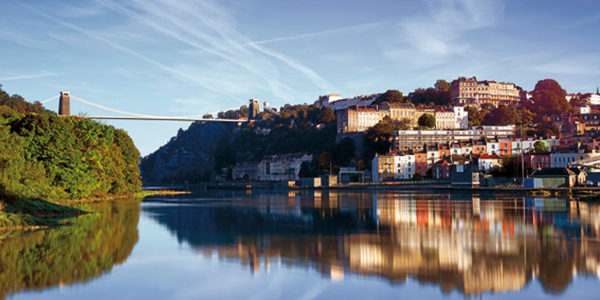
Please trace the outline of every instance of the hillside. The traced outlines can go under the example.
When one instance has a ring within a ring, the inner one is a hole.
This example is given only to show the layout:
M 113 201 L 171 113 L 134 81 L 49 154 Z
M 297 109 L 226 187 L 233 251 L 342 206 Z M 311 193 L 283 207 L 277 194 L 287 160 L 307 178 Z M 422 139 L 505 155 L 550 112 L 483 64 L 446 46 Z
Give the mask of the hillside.
M 131 139 L 125 131 L 93 121 L 74 117 L 59 117 L 54 113 L 46 110 L 38 103 L 32 104 L 17 96 L 10 96 L 0 89 L 0 210 L 9 213 L 21 213 L 44 201 L 53 201 L 132 193 L 140 190 L 141 183 L 138 165 L 139 153 Z M 0 226 L 9 224 L 2 224 L 3 220 L 9 223 L 15 219 L 5 216 L 0 221 Z
M 330 109 L 323 109 L 310 105 L 286 105 L 277 112 L 261 112 L 254 122 L 238 126 L 234 124 L 194 123 L 186 130 L 182 130 L 165 145 L 142 160 L 141 169 L 144 184 L 164 184 L 188 182 L 192 183 L 210 180 L 217 175 L 228 176 L 223 171 L 239 162 L 256 161 L 268 155 L 290 153 L 309 153 L 314 155 L 313 169 L 329 169 L 333 151 L 337 151 L 335 141 L 336 136 L 335 115 Z M 342 154 L 335 157 L 347 157 Z
M 229 123 L 194 123 L 186 130 L 182 130 L 166 144 L 153 153 L 143 158 L 140 165 L 143 179 L 145 185 L 167 183 L 179 183 L 189 181 L 197 181 L 208 178 L 213 173 L 215 164 L 215 150 L 220 142 L 226 142 L 231 136 L 236 129 L 237 125 Z

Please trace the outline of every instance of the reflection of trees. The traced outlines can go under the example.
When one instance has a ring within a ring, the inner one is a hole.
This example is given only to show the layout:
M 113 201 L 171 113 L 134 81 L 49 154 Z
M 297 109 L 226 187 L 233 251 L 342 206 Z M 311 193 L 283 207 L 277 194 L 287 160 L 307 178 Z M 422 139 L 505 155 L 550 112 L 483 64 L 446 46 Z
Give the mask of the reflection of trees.
M 468 295 L 486 292 L 513 291 L 521 289 L 532 279 L 537 278 L 546 292 L 559 293 L 565 290 L 575 275 L 593 275 L 600 270 L 600 244 L 597 240 L 598 227 L 594 222 L 600 215 L 599 206 L 582 203 L 575 205 L 561 205 L 555 200 L 545 202 L 549 207 L 534 207 L 513 196 L 494 195 L 478 198 L 452 194 L 443 195 L 431 194 L 385 193 L 319 193 L 314 195 L 260 196 L 217 207 L 149 207 L 153 217 L 183 240 L 204 254 L 216 253 L 221 258 L 238 260 L 255 272 L 275 260 L 290 265 L 311 266 L 326 276 L 338 278 L 346 272 L 368 276 L 377 276 L 394 283 L 402 283 L 408 278 L 438 285 L 443 292 L 457 290 Z
M 139 218 L 139 210 L 137 202 L 133 203 L 110 203 L 94 205 L 90 208 L 95 212 L 74 219 L 73 224 L 53 229 L 20 234 L 3 238 L 0 237 L 0 300 L 9 294 L 24 290 L 36 290 L 58 285 L 65 285 L 89 280 L 111 270 L 112 266 L 123 262 L 130 254 L 138 238 L 137 225 Z

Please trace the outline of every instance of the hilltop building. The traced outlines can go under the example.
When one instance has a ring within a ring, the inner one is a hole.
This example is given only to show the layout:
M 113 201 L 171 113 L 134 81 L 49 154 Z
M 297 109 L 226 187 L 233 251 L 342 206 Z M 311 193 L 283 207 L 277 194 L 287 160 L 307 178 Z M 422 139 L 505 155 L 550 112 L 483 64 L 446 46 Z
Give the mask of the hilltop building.
M 500 105 L 514 105 L 519 103 L 526 98 L 526 94 L 522 88 L 512 83 L 492 81 L 488 80 L 478 81 L 476 77 L 464 78 L 466 77 L 460 77 L 452 82 L 450 92 L 452 101 L 456 104 L 463 105 L 470 105 L 479 106 L 485 104 L 489 104 L 497 107 Z
M 335 102 L 342 99 L 341 95 L 337 93 L 332 93 L 330 94 L 324 95 L 319 97 L 315 104 L 316 105 L 320 107 L 330 107 Z
M 430 114 L 436 118 L 436 129 L 454 129 L 467 128 L 468 124 L 468 112 L 461 106 L 456 106 L 451 109 L 439 109 L 416 107 L 410 103 L 384 103 L 378 106 L 367 106 L 363 107 L 355 106 L 336 111 L 336 117 L 338 133 L 343 133 L 364 132 L 375 125 L 386 117 L 390 118 L 397 121 L 408 120 L 410 127 L 417 127 L 419 118 L 425 114 Z

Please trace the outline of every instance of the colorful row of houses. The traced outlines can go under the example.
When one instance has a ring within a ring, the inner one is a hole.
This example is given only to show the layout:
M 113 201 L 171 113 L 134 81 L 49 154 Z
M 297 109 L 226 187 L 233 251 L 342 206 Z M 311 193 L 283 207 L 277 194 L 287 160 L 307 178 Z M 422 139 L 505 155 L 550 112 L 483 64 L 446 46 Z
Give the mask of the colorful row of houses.
M 495 169 L 502 168 L 504 158 L 516 156 L 523 160 L 523 166 L 527 169 L 562 168 L 578 165 L 593 164 L 600 159 L 600 153 L 595 151 L 587 152 L 582 149 L 559 149 L 557 140 L 501 140 L 467 142 L 435 145 L 418 152 L 398 152 L 385 155 L 376 155 L 371 162 L 371 169 L 373 181 L 394 180 L 403 180 L 429 176 L 435 179 L 449 179 L 452 165 L 461 164 L 473 164 L 479 172 L 489 172 Z M 536 153 L 534 146 L 536 142 L 544 143 L 546 149 L 554 149 L 550 152 Z

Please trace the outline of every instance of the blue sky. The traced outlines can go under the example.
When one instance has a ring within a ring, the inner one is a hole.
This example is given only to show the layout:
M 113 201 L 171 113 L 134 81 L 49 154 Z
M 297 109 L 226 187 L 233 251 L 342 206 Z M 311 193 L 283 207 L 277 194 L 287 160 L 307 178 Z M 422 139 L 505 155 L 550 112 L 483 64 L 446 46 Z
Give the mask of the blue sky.
M 36 100 L 48 98 L 65 89 L 78 96 L 113 108 L 137 113 L 161 115 L 198 115 L 240 106 L 253 96 L 277 106 L 286 103 L 311 102 L 321 94 L 338 92 L 345 96 L 373 93 L 395 88 L 407 93 L 415 88 L 430 86 L 438 78 L 452 79 L 460 75 L 514 82 L 530 90 L 539 79 L 555 78 L 569 91 L 593 91 L 600 83 L 600 1 L 544 1 L 430 0 L 426 1 L 290 0 L 160 0 L 92 0 L 46 1 L 4 0 L 0 4 L 0 82 L 5 90 Z M 111 123 L 128 130 L 143 154 L 148 154 L 170 139 L 184 123 L 122 121 Z M 75 104 L 72 109 L 75 113 L 108 114 L 93 107 Z M 56 101 L 48 106 L 55 109 Z

